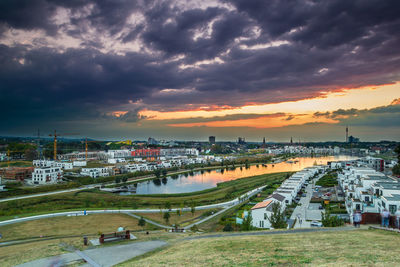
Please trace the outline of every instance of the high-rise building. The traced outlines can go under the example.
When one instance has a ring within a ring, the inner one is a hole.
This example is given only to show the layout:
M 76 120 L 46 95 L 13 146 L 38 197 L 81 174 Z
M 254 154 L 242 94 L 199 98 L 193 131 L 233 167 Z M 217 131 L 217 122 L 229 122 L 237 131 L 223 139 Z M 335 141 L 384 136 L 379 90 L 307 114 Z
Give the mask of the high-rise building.
M 245 144 L 245 138 L 243 137 L 238 137 L 238 144 Z
M 265 136 L 263 139 L 262 148 L 265 148 L 266 147 L 266 143 Z
M 215 144 L 215 136 L 209 136 L 209 143 L 211 144 Z
M 346 142 L 349 142 L 348 135 L 348 126 L 346 126 Z

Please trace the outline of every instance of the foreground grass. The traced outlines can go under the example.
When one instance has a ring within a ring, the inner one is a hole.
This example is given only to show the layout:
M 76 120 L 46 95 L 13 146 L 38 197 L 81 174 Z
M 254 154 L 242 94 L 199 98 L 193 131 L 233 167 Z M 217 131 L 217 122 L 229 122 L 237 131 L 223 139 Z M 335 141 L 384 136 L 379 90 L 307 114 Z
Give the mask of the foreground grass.
M 352 231 L 318 232 L 311 233 L 257 236 L 237 237 L 228 237 L 192 240 L 175 243 L 163 250 L 124 263 L 119 266 L 303 266 L 307 265 L 312 266 L 397 266 L 399 257 L 397 248 L 400 241 L 400 235 L 383 231 L 367 230 Z
M 68 193 L 10 201 L 0 203 L 0 221 L 11 216 L 44 212 L 54 212 L 62 210 L 93 209 L 106 208 L 113 209 L 126 208 L 130 209 L 145 208 L 164 208 L 167 201 L 174 207 L 189 206 L 193 201 L 197 205 L 204 205 L 222 202 L 230 200 L 250 190 L 262 185 L 274 186 L 281 183 L 287 177 L 288 173 L 273 173 L 238 179 L 221 183 L 217 187 L 197 192 L 182 194 L 144 195 L 123 196 L 102 192 L 94 189 Z
M 37 259 L 47 257 L 58 255 L 69 252 L 64 249 L 60 244 L 65 244 L 79 246 L 82 242 L 81 238 L 66 238 L 60 239 L 48 240 L 39 242 L 22 244 L 18 245 L 9 246 L 0 248 L 0 266 L 4 267 L 13 266 L 27 262 Z
M 2 242 L 10 240 L 23 239 L 44 236 L 52 236 L 89 235 L 87 236 L 93 235 L 97 236 L 99 232 L 105 233 L 116 231 L 121 226 L 132 231 L 144 229 L 138 225 L 138 220 L 125 214 L 92 214 L 85 216 L 79 216 L 69 217 L 67 216 L 43 219 L 13 224 L 10 225 L 0 226 L 0 233 L 3 235 Z M 149 229 L 157 229 L 148 224 L 147 223 L 146 228 Z
M 70 252 L 65 250 L 65 246 L 72 246 L 80 249 L 84 249 L 82 242 L 83 235 L 93 238 L 97 238 L 99 233 L 115 232 L 120 226 L 133 231 L 147 229 L 152 230 L 157 228 L 147 223 L 145 228 L 138 226 L 138 220 L 130 216 L 123 214 L 98 214 L 92 215 L 73 217 L 58 217 L 20 223 L 0 227 L 0 232 L 4 237 L 0 240 L 3 242 L 11 240 L 22 240 L 26 239 L 37 238 L 35 242 L 29 242 L 22 244 L 0 247 L 0 266 L 11 266 L 36 259 L 60 254 Z M 55 237 L 55 239 L 49 240 L 43 240 L 49 237 Z M 38 237 L 43 236 L 43 238 Z

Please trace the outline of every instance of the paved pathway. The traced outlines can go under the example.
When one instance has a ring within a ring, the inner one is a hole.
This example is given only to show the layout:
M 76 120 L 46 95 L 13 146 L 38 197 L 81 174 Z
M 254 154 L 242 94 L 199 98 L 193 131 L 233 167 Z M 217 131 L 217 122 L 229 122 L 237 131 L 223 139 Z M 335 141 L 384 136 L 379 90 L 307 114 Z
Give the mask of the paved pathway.
M 119 263 L 123 262 L 135 257 L 149 252 L 166 245 L 167 243 L 163 241 L 148 241 L 144 242 L 135 242 L 130 244 L 124 245 L 119 245 L 85 250 L 83 253 L 83 256 L 90 258 L 98 266 L 102 266 L 106 267 L 115 265 Z M 75 253 L 70 253 L 62 254 L 57 256 L 45 258 L 25 263 L 17 266 L 22 267 L 37 267 L 50 266 L 56 262 L 62 262 L 66 264 L 81 260 L 82 256 Z M 92 264 L 92 266 L 97 266 L 93 264 Z
M 299 204 L 302 204 L 296 207 L 291 216 L 290 219 L 294 220 L 297 219 L 294 228 L 307 228 L 311 227 L 310 222 L 306 220 L 317 220 L 321 218 L 321 214 L 320 214 L 322 210 L 312 210 L 308 209 L 313 192 L 313 185 L 314 187 L 316 181 L 324 175 L 325 174 L 321 174 L 308 185 L 305 190 L 306 192 L 306 197 L 301 197 Z

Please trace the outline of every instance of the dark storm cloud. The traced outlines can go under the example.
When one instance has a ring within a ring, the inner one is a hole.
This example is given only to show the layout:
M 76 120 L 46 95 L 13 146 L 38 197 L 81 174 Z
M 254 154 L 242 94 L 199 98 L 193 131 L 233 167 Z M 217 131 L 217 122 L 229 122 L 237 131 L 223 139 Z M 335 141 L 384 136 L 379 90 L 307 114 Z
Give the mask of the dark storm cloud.
M 400 123 L 400 104 L 395 103 L 387 106 L 383 106 L 370 109 L 364 109 L 360 110 L 356 109 L 346 109 L 348 110 L 341 109 L 331 112 L 319 112 L 313 113 L 314 117 L 324 117 L 332 119 L 338 120 L 340 124 L 347 125 L 358 126 L 381 127 L 397 127 Z
M 238 106 L 249 103 L 267 103 L 289 101 L 315 97 L 321 92 L 370 85 L 377 85 L 395 82 L 400 79 L 400 34 L 399 1 L 347 1 L 343 0 L 321 1 L 236 0 L 226 1 L 232 8 L 222 5 L 203 8 L 191 8 L 186 2 L 172 1 L 96 1 L 71 0 L 67 1 L 39 0 L 0 1 L 0 28 L 4 36 L 12 38 L 16 33 L 10 30 L 42 30 L 46 33 L 34 39 L 32 43 L 1 39 L 0 52 L 0 109 L 12 126 L 23 123 L 34 123 L 42 120 L 89 120 L 137 101 L 141 102 L 141 108 L 156 108 L 160 110 L 174 110 L 205 105 Z M 73 37 L 79 41 L 80 48 L 68 48 L 68 44 L 52 43 L 45 38 L 51 37 L 57 40 L 63 36 Z M 135 45 L 139 43 L 141 47 L 133 52 L 126 48 L 107 48 L 111 44 L 116 42 L 122 45 Z M 136 109 L 131 107 L 125 120 L 135 122 L 141 120 Z M 68 11 L 69 17 L 56 24 L 55 17 L 61 8 Z M 348 115 L 353 111 L 339 111 L 328 114 L 333 118 Z M 200 65 L 194 63 L 219 58 L 219 62 Z M 173 94 L 159 93 L 168 88 L 182 93 Z M 249 49 L 253 46 L 271 44 L 265 48 Z M 278 41 L 286 41 L 281 45 L 272 45 Z M 315 117 L 327 115 L 315 113 Z
M 0 103 L 2 113 L 5 118 L 15 122 L 14 118 L 19 120 L 16 122 L 48 119 L 52 117 L 66 119 L 88 118 L 99 115 L 94 110 L 110 109 L 121 104 L 139 100 L 150 96 L 154 90 L 166 87 L 176 87 L 185 83 L 183 77 L 179 77 L 174 64 L 152 65 L 147 64 L 149 60 L 148 56 L 132 53 L 122 56 L 102 54 L 95 50 L 70 49 L 61 54 L 52 49 L 44 48 L 33 50 L 29 50 L 25 47 L 10 48 L 0 44 L 0 92 L 1 96 Z M 131 120 L 130 112 L 125 118 Z M 24 63 L 19 62 L 23 57 Z

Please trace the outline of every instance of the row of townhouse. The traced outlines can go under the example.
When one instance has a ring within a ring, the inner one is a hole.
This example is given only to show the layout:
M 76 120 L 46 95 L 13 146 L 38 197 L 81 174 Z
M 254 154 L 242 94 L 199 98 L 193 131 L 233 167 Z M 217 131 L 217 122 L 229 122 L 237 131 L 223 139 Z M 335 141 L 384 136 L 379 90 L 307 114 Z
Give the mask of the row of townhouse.
M 61 162 L 50 160 L 33 160 L 33 166 L 38 167 L 59 167 L 65 170 L 70 170 L 74 167 L 72 162 Z
M 80 174 L 80 175 L 85 176 L 89 176 L 93 178 L 104 177 L 109 176 L 114 174 L 114 172 L 113 167 L 101 167 L 97 168 L 82 168 Z
M 289 145 L 291 146 L 277 147 L 267 148 L 266 151 L 268 153 L 277 155 L 287 153 L 311 154 L 313 153 L 318 154 L 340 154 L 344 150 L 336 146 L 334 147 L 308 147 L 297 145 Z
M 347 209 L 351 219 L 354 211 L 360 211 L 363 213 L 381 213 L 385 208 L 393 215 L 400 207 L 400 184 L 397 178 L 388 176 L 369 167 L 363 167 L 347 166 L 338 176 L 339 183 L 345 194 L 346 209 Z
M 145 161 L 132 164 L 128 164 L 121 166 L 122 172 L 127 172 L 148 171 L 152 171 L 158 169 L 166 169 L 176 167 L 180 167 L 184 165 L 194 164 L 198 164 L 207 163 L 206 159 L 199 157 L 193 158 L 189 158 L 186 156 L 177 156 L 173 157 L 162 157 L 162 160 L 158 162 L 147 162 Z
M 307 184 L 309 180 L 317 174 L 323 171 L 325 167 L 319 166 L 313 166 L 315 167 L 306 168 L 294 174 L 283 182 L 279 188 L 274 191 L 272 195 L 271 195 L 261 202 L 257 203 L 254 207 L 251 208 L 252 225 L 257 228 L 271 228 L 271 225 L 268 219 L 272 214 L 272 203 L 279 203 L 282 213 L 286 208 L 286 207 L 296 201 L 296 197 L 302 188 Z

